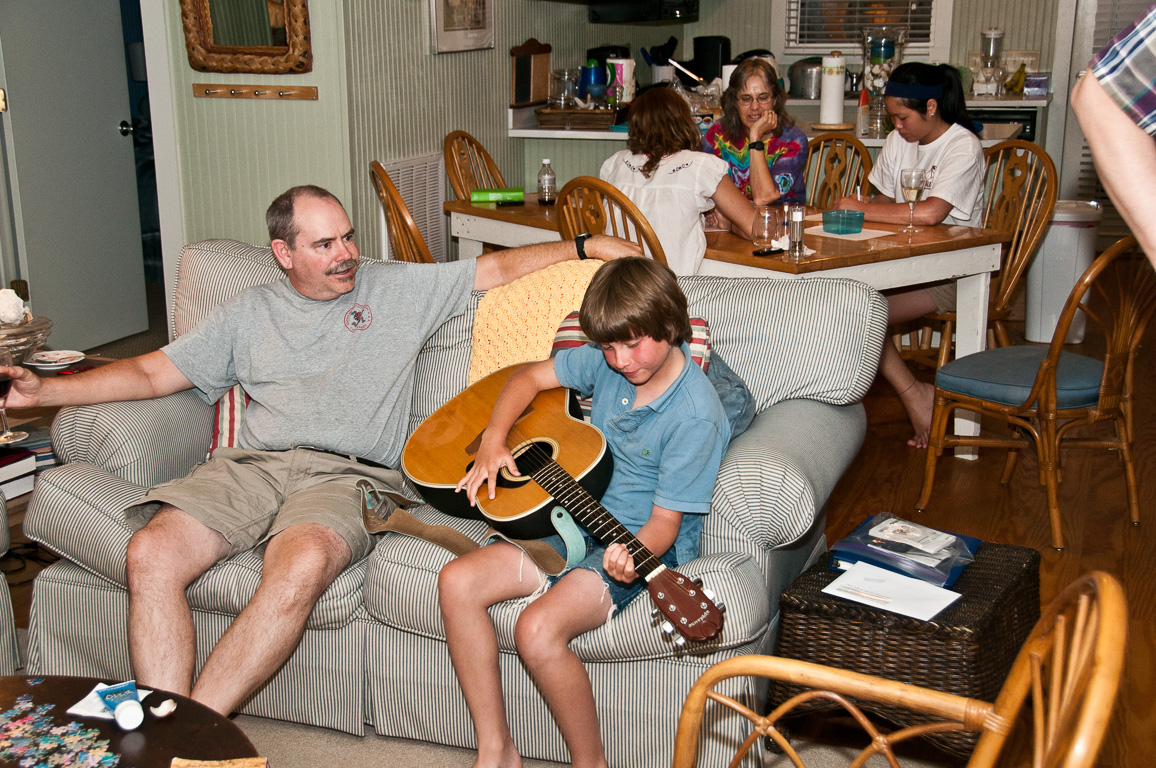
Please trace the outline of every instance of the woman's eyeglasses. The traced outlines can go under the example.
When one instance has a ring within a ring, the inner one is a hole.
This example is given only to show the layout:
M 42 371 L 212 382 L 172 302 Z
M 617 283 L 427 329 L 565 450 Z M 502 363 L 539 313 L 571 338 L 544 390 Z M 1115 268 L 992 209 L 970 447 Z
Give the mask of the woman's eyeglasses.
M 755 97 L 750 94 L 742 94 L 737 97 L 738 102 L 744 106 L 750 106 L 756 99 Z M 757 96 L 757 100 L 760 105 L 764 106 L 768 104 L 772 101 L 772 94 L 765 92 Z

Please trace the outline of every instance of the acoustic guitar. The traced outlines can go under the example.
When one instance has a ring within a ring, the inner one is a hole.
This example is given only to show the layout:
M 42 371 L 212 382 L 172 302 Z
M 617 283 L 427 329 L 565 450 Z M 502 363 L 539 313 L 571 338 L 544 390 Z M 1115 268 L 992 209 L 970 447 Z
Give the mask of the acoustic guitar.
M 723 614 L 700 584 L 667 567 L 597 501 L 609 483 L 613 461 L 601 431 L 582 420 L 574 394 L 562 388 L 540 392 L 515 423 L 508 439 L 521 477 L 500 470 L 495 498 L 490 500 L 483 486 L 477 497 L 477 507 L 471 507 L 465 493 L 453 490 L 472 465 L 483 433 L 503 385 L 520 366 L 512 366 L 496 372 L 469 387 L 428 417 L 410 437 L 402 453 L 402 469 L 431 505 L 450 516 L 483 520 L 512 538 L 539 538 L 556 533 L 548 516 L 554 506 L 561 506 L 601 544 L 623 543 L 633 556 L 636 572 L 645 579 L 655 608 L 667 618 L 663 627 L 697 643 L 713 639 L 722 628 Z

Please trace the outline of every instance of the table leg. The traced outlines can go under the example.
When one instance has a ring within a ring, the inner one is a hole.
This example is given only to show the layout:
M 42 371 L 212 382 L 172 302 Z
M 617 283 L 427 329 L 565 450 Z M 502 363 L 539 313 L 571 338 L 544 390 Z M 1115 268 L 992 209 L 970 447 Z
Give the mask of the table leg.
M 483 251 L 483 244 L 481 241 L 459 237 L 458 240 L 458 260 L 475 259 L 482 255 Z
M 986 272 L 957 278 L 956 358 L 962 357 L 984 350 L 986 346 L 987 330 L 987 313 L 990 277 Z M 954 426 L 956 435 L 978 435 L 980 431 L 979 416 L 973 413 L 957 409 Z M 978 458 L 978 448 L 965 446 L 954 449 L 956 457 L 973 460 Z

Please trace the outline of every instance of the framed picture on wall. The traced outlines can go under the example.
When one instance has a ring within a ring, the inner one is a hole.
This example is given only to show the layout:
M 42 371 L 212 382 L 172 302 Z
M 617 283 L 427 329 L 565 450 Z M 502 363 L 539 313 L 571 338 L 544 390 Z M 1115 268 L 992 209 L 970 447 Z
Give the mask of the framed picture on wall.
M 494 48 L 494 5 L 497 0 L 430 0 L 431 35 L 434 53 L 443 53 L 488 48 Z

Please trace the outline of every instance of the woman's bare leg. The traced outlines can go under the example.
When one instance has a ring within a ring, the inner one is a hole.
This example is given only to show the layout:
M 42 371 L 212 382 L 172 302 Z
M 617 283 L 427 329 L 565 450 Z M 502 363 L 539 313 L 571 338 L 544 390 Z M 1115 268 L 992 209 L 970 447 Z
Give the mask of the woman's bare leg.
M 918 380 L 902 358 L 893 341 L 888 337 L 884 342 L 879 372 L 898 394 L 914 430 L 914 436 L 906 442 L 909 446 L 927 448 L 934 403 L 934 386 Z M 889 325 L 913 320 L 938 310 L 928 291 L 919 289 L 914 291 L 901 292 L 887 295 L 889 310 Z M 950 343 L 949 339 L 942 343 Z

